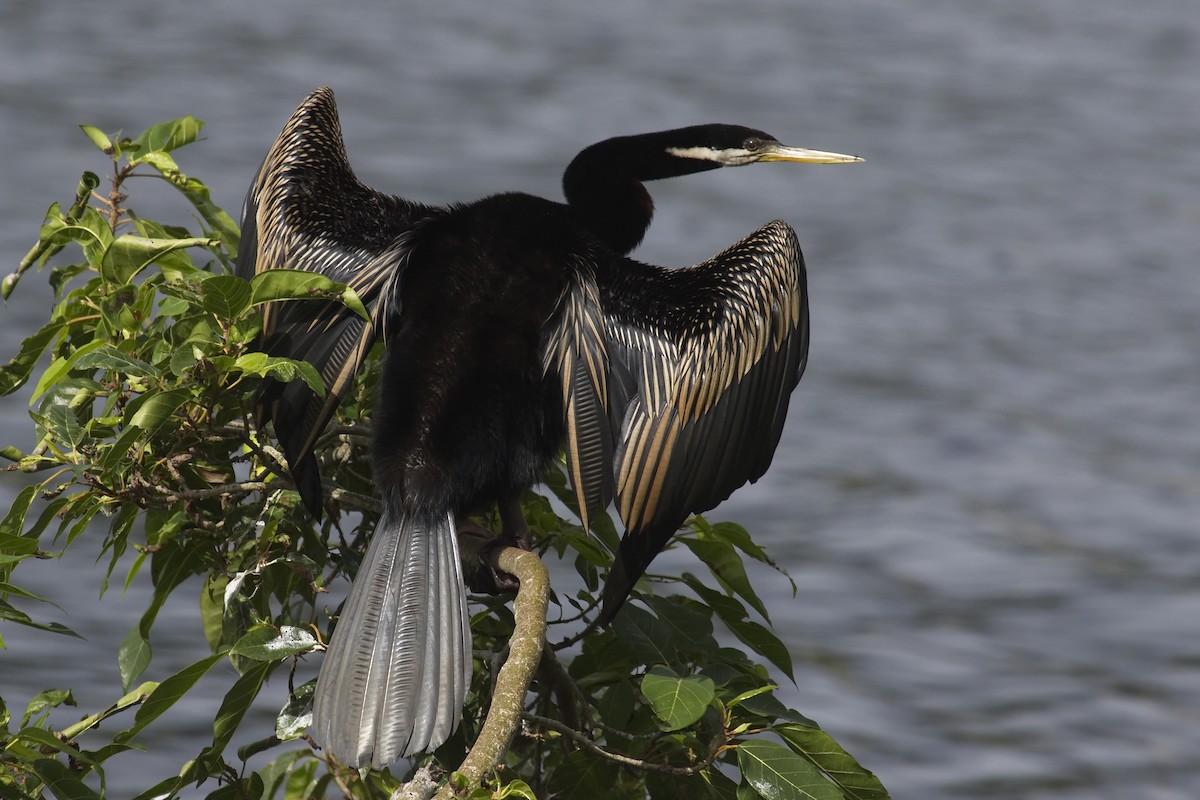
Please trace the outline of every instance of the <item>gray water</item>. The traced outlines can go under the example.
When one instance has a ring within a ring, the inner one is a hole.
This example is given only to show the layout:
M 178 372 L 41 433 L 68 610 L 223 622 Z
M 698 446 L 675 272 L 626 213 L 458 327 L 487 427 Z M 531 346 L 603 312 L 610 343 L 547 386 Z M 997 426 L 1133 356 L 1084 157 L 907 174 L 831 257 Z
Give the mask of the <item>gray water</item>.
M 109 3 L 6 3 L 0 28 L 0 134 L 5 146 L 0 234 L 6 273 L 27 249 L 47 204 L 68 199 L 81 170 L 103 167 L 75 124 L 130 131 L 189 112 L 207 121 L 207 141 L 181 152 L 183 167 L 209 183 L 218 202 L 236 210 L 252 171 L 295 103 L 317 84 L 336 89 L 353 164 L 369 184 L 431 202 L 468 199 L 512 188 L 558 198 L 558 173 L 580 146 L 607 136 L 716 120 L 757 126 L 790 143 L 864 155 L 855 167 L 758 167 L 698 175 L 651 187 L 660 212 L 639 257 L 666 264 L 692 264 L 776 216 L 797 227 L 810 265 L 813 355 L 772 470 L 712 515 L 744 522 L 798 581 L 798 594 L 769 572 L 760 579 L 780 636 L 793 647 L 797 681 L 785 699 L 822 723 L 900 798 L 1196 798 L 1200 781 L 1200 282 L 1200 18 L 1193 0 L 1014 0 L 1002 3 L 752 0 L 594 3 L 576 10 L 528 0 L 487 5 L 447 0 L 423 9 L 315 2 Z M 54 595 L 65 612 L 38 611 L 91 634 L 87 643 L 8 628 L 0 673 L 10 707 L 47 685 L 80 685 L 81 714 L 110 701 L 117 643 L 137 618 L 141 588 L 96 602 L 101 570 L 82 556 L 23 569 L 25 582 Z M 202 655 L 194 605 L 179 602 L 157 624 L 152 679 Z M 31 275 L 2 314 L 0 352 L 11 353 L 47 312 L 48 295 Z M 160 720 L 156 744 L 177 743 L 177 764 L 209 740 L 213 705 L 195 702 L 191 721 Z M 0 405 L 4 443 L 30 444 L 24 394 Z M 145 778 L 112 768 L 113 797 L 146 787 Z M 12 498 L 23 480 L 0 478 L 0 500 Z M 229 676 L 208 679 L 217 699 Z

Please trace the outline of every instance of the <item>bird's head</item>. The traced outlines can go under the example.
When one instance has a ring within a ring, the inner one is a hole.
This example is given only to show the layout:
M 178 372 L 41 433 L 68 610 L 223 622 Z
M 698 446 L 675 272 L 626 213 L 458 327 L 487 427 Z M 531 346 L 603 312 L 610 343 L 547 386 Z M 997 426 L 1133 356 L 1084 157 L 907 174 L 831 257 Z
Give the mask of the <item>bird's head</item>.
M 694 126 L 663 132 L 664 151 L 670 158 L 698 162 L 694 168 L 698 170 L 727 166 L 740 166 L 761 162 L 792 162 L 822 164 L 852 163 L 864 161 L 861 157 L 785 145 L 765 132 L 741 126 L 722 124 L 710 124 Z

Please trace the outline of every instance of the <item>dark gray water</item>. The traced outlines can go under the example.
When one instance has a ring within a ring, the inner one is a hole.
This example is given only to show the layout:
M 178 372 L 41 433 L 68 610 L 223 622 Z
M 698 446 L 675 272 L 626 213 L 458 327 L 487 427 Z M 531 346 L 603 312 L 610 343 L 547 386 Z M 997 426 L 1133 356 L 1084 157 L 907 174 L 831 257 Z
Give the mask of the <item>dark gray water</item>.
M 530 0 L 491 5 L 445 0 L 425 10 L 307 2 L 157 4 L 111 0 L 99 7 L 65 3 L 8 4 L 0 32 L 0 135 L 6 147 L 0 228 L 5 273 L 27 249 L 47 204 L 68 199 L 81 170 L 102 168 L 75 124 L 130 131 L 189 112 L 207 121 L 208 141 L 181 152 L 184 168 L 210 183 L 217 201 L 234 210 L 257 163 L 297 100 L 320 83 L 337 89 L 353 163 L 368 183 L 435 203 L 515 188 L 557 198 L 559 171 L 582 145 L 607 136 L 715 120 L 764 128 L 786 142 L 866 156 L 863 166 L 730 169 L 652 187 L 660 212 L 640 257 L 662 263 L 691 264 L 776 216 L 796 226 L 809 258 L 813 313 L 812 358 L 772 471 L 713 515 L 744 521 L 798 580 L 795 600 L 782 579 L 761 578 L 781 636 L 795 649 L 797 685 L 787 690 L 791 703 L 822 723 L 900 798 L 1195 798 L 1200 779 L 1200 206 L 1200 17 L 1192 0 L 1017 0 L 1005 3 L 751 0 L 596 3 L 570 12 Z M 22 570 L 65 607 L 65 623 L 93 633 L 88 643 L 6 629 L 0 676 L 11 708 L 42 687 L 114 680 L 116 644 L 137 618 L 139 598 L 96 600 L 101 571 L 83 557 Z M 200 656 L 194 608 L 181 603 L 157 624 L 152 679 Z M 4 313 L 0 351 L 11 354 L 47 311 L 48 295 L 31 275 Z M 155 728 L 187 757 L 210 737 L 212 707 L 196 703 L 194 723 Z M 23 395 L 0 406 L 3 441 L 29 444 Z M 110 774 L 110 787 L 146 788 L 140 776 Z M 0 501 L 19 490 L 19 477 L 0 479 Z M 82 691 L 86 711 L 112 699 Z

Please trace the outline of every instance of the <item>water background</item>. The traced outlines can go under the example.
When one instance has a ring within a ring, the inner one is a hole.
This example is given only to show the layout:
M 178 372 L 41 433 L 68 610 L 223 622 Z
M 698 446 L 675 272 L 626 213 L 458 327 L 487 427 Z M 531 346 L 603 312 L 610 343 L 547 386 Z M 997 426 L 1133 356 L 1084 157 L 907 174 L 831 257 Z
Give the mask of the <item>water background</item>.
M 353 165 L 368 184 L 429 202 L 461 201 L 512 188 L 557 198 L 560 171 L 582 145 L 613 135 L 712 121 L 750 124 L 796 145 L 862 154 L 868 163 L 849 167 L 761 166 L 699 175 L 650 186 L 660 212 L 638 257 L 665 264 L 692 264 L 776 216 L 797 227 L 810 267 L 813 355 L 772 470 L 712 515 L 744 522 L 797 580 L 798 594 L 768 572 L 759 581 L 779 634 L 793 648 L 797 679 L 784 698 L 826 727 L 900 798 L 1196 798 L 1200 781 L 1200 19 L 1193 0 L 1015 0 L 1003 3 L 765 0 L 566 3 L 443 1 L 420 8 L 356 2 L 5 3 L 0 28 L 1 273 L 16 267 L 51 200 L 68 202 L 81 171 L 105 166 L 75 125 L 130 132 L 189 112 L 207 121 L 206 140 L 179 153 L 183 168 L 208 182 L 217 201 L 234 212 L 256 166 L 294 105 L 317 84 L 336 88 Z M 117 644 L 138 618 L 143 587 L 97 600 L 102 569 L 80 556 L 22 567 L 17 582 L 54 597 L 64 610 L 30 609 L 89 634 L 88 642 L 6 628 L 0 683 L 11 708 L 47 686 L 77 686 L 82 715 L 110 703 Z M 166 774 L 205 743 L 228 674 L 205 679 L 213 695 L 155 723 L 156 749 L 177 741 L 177 753 L 152 774 Z M 178 602 L 159 616 L 149 679 L 159 679 L 204 653 L 194 603 Z M 6 359 L 47 314 L 50 294 L 31 273 L 2 313 L 0 352 Z M 2 442 L 31 446 L 27 391 L 0 404 Z M 146 789 L 146 778 L 110 768 L 112 797 Z M 187 222 L 187 208 L 165 194 L 158 217 Z M 0 476 L 0 506 L 23 486 L 22 476 Z

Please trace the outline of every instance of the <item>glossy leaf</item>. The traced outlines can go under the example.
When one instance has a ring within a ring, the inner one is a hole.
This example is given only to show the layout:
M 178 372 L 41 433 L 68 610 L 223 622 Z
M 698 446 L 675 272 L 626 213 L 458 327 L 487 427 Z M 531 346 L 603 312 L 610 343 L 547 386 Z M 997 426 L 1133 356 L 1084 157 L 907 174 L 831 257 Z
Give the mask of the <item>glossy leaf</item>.
M 774 725 L 773 730 L 782 737 L 789 747 L 815 764 L 839 787 L 847 800 L 889 800 L 889 795 L 878 778 L 844 750 L 829 734 L 814 725 L 788 724 Z
M 250 282 L 252 289 L 252 305 L 281 301 L 323 299 L 340 301 L 349 309 L 364 319 L 370 320 L 370 316 L 357 294 L 350 287 L 339 284 L 319 274 L 301 270 L 283 269 L 273 269 L 256 275 Z
M 317 648 L 317 641 L 309 631 L 293 626 L 285 626 L 278 628 L 268 625 L 262 625 L 251 629 L 235 644 L 229 653 L 253 660 L 274 662 L 293 656 L 309 652 Z
M 134 139 L 132 144 L 137 150 L 136 162 L 143 153 L 173 150 L 195 141 L 203 128 L 204 122 L 189 115 L 174 120 L 153 125 Z
M 316 683 L 315 679 L 296 688 L 294 693 L 289 697 L 288 701 L 278 715 L 276 720 L 275 733 L 276 737 L 282 741 L 287 741 L 302 736 L 311 724 L 313 704 L 313 697 Z
M 274 357 L 258 352 L 252 352 L 239 357 L 233 364 L 232 368 L 245 373 L 258 376 L 270 376 L 284 384 L 299 378 L 303 379 L 310 389 L 319 396 L 325 396 L 325 387 L 320 375 L 312 365 L 307 362 L 279 357 Z
M 197 237 L 176 239 L 164 238 L 150 238 L 126 234 L 117 238 L 108 248 L 101 263 L 101 273 L 108 280 L 119 284 L 128 282 L 153 263 L 175 251 L 196 247 L 206 247 L 218 245 L 218 240 L 209 238 Z
M 797 755 L 787 748 L 774 742 L 762 740 L 749 740 L 739 744 L 737 750 L 738 764 L 743 780 L 751 786 L 766 800 L 844 800 L 838 788 L 828 781 L 810 761 Z
M 142 395 L 129 405 L 127 424 L 149 432 L 155 432 L 165 423 L 172 419 L 175 414 L 191 397 L 191 393 L 184 389 L 173 389 L 166 391 L 156 391 Z

